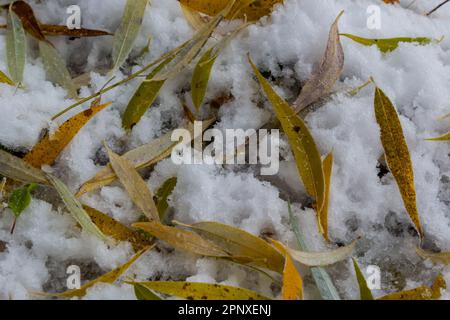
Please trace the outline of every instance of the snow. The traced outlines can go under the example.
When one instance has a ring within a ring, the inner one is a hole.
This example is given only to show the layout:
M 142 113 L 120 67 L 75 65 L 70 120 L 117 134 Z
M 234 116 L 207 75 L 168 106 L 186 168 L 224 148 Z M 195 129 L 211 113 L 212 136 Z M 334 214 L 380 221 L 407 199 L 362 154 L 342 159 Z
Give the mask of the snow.
M 325 47 L 330 25 L 341 10 L 346 10 L 339 23 L 340 31 L 366 37 L 425 36 L 438 39 L 445 36 L 441 43 L 424 46 L 404 43 L 391 53 L 381 54 L 376 47 L 366 47 L 342 38 L 345 55 L 345 67 L 336 93 L 306 119 L 323 155 L 333 150 L 334 160 L 329 216 L 330 236 L 336 242 L 347 243 L 360 235 L 357 257 L 362 267 L 377 265 L 381 268 L 382 290 L 375 290 L 376 295 L 430 282 L 440 270 L 450 284 L 450 271 L 420 260 L 414 252 L 417 242 L 394 180 L 389 173 L 380 179 L 377 167 L 383 152 L 373 111 L 373 87 L 363 89 L 357 96 L 349 97 L 345 92 L 364 83 L 371 75 L 397 107 L 414 164 L 418 206 L 427 239 L 425 245 L 429 248 L 450 251 L 449 221 L 450 203 L 450 145 L 445 142 L 430 142 L 423 139 L 443 134 L 450 129 L 450 120 L 436 120 L 450 111 L 450 5 L 444 6 L 430 17 L 422 15 L 441 1 L 417 1 L 407 10 L 408 0 L 399 5 L 384 5 L 378 0 L 285 0 L 284 6 L 278 6 L 273 14 L 242 32 L 222 54 L 213 70 L 206 101 L 229 92 L 235 97 L 220 108 L 217 128 L 258 128 L 271 118 L 273 111 L 263 97 L 247 63 L 248 52 L 261 70 L 269 71 L 276 80 L 276 87 L 288 101 L 294 101 L 301 85 L 320 61 Z M 224 166 L 174 165 L 169 158 L 157 164 L 147 182 L 154 191 L 168 178 L 177 175 L 178 183 L 170 199 L 174 219 L 187 223 L 210 220 L 231 224 L 258 235 L 269 235 L 296 246 L 288 223 L 287 200 L 291 200 L 302 227 L 315 249 L 325 248 L 316 231 L 314 212 L 310 209 L 286 140 L 282 138 L 280 175 L 261 178 L 257 168 L 245 166 Z M 6 243 L 6 249 L 0 253 L 0 299 L 20 299 L 35 298 L 31 292 L 64 290 L 66 267 L 73 263 L 91 267 L 97 275 L 115 268 L 133 255 L 132 249 L 128 242 L 109 247 L 80 230 L 61 204 L 44 198 L 35 199 L 19 219 L 13 236 L 8 233 L 13 219 L 8 208 L 0 213 L 0 243 Z M 121 153 L 148 142 L 163 133 L 180 125 L 184 116 L 181 105 L 185 98 L 189 104 L 190 69 L 166 83 L 156 102 L 129 135 L 121 128 L 121 116 L 139 81 L 135 80 L 104 95 L 102 100 L 114 102 L 85 126 L 65 150 L 53 169 L 74 191 L 104 165 L 103 140 Z M 0 86 L 0 145 L 22 152 L 34 146 L 53 115 L 74 102 L 65 98 L 66 92 L 47 81 L 40 58 L 28 58 L 25 73 L 25 90 L 18 90 L 4 85 Z M 183 280 L 213 282 L 242 286 L 269 295 L 277 295 L 267 278 L 243 267 L 174 251 L 164 245 L 142 257 L 127 273 L 141 280 Z M 194 34 L 175 0 L 154 0 L 147 9 L 141 32 L 132 55 L 136 55 L 152 36 L 150 53 L 140 59 L 138 66 L 128 66 L 114 76 L 119 80 L 187 40 Z M 109 64 L 112 38 L 105 37 L 89 39 L 52 39 L 76 75 L 91 71 L 92 88 L 82 87 L 82 97 L 102 88 L 109 78 L 101 74 Z M 29 1 L 43 22 L 64 24 L 68 5 L 80 4 L 84 27 L 114 31 L 119 24 L 125 0 L 92 1 L 86 0 L 54 2 Z M 134 223 L 139 214 L 121 186 L 116 183 L 84 196 L 82 201 L 126 224 Z M 85 299 L 134 299 L 132 288 L 125 284 L 99 284 L 88 290 Z M 351 264 L 342 263 L 329 269 L 344 298 L 358 298 Z M 380 31 L 366 28 L 367 7 L 372 4 L 381 5 L 382 25 Z M 307 298 L 318 295 L 307 282 Z M 5 42 L 0 40 L 0 55 L 5 56 Z M 31 44 L 28 57 L 37 57 Z M 0 63 L 0 70 L 7 70 L 4 58 Z M 450 289 L 441 298 L 450 300 Z

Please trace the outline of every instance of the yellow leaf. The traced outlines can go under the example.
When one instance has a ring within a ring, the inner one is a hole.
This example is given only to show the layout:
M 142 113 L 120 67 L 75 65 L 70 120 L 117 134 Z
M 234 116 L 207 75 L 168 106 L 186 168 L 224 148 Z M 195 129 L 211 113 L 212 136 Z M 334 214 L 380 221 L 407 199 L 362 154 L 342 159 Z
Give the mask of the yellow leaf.
M 448 133 L 443 135 L 439 137 L 426 139 L 426 140 L 433 141 L 449 141 L 450 139 L 450 132 Z
M 376 300 L 436 300 L 440 298 L 441 294 L 441 289 L 446 289 L 446 284 L 443 276 L 440 273 L 435 280 L 431 287 L 423 286 L 409 290 L 389 294 Z
M 124 264 L 113 270 L 85 284 L 78 289 L 69 290 L 62 293 L 46 293 L 45 296 L 62 297 L 68 298 L 77 297 L 81 297 L 85 295 L 87 290 L 93 286 L 99 283 L 113 283 L 138 259 L 146 252 L 152 248 L 146 247 L 137 253 L 129 260 Z
M 143 212 L 148 219 L 152 220 L 159 221 L 159 216 L 157 208 L 153 199 L 153 195 L 147 184 L 135 169 L 132 163 L 125 158 L 117 155 L 105 145 L 111 162 L 111 166 L 129 195 L 138 208 Z
M 304 265 L 312 267 L 319 266 L 325 266 L 333 264 L 344 260 L 350 257 L 353 253 L 356 245 L 356 240 L 349 245 L 341 247 L 337 249 L 327 251 L 317 252 L 310 252 L 300 251 L 288 248 L 288 252 L 289 252 L 293 259 L 299 262 Z
M 0 73 L 0 83 L 4 83 L 10 85 L 10 86 L 14 86 L 14 82 L 4 73 L 1 70 Z
M 105 214 L 97 210 L 86 205 L 82 205 L 84 209 L 91 219 L 94 224 L 99 228 L 102 233 L 115 239 L 119 241 L 127 241 L 131 243 L 135 251 L 138 251 L 146 247 L 150 246 L 150 241 L 146 238 L 139 232 L 131 229 L 112 218 Z
M 437 253 L 426 251 L 420 248 L 417 248 L 416 251 L 418 255 L 424 259 L 430 259 L 432 262 L 446 265 L 450 264 L 450 252 L 441 252 Z
M 273 8 L 276 4 L 283 3 L 283 0 L 237 0 L 234 8 L 243 8 L 235 17 L 233 13 L 238 10 L 234 10 L 229 14 L 227 15 L 227 19 L 234 18 L 246 18 L 251 21 L 257 20 L 264 16 L 268 15 L 272 12 Z M 199 12 L 212 16 L 214 16 L 224 9 L 229 0 L 180 0 L 180 4 Z
M 63 150 L 86 123 L 99 112 L 110 105 L 111 103 L 100 105 L 95 104 L 88 109 L 74 116 L 61 125 L 53 135 L 48 134 L 37 144 L 33 148 L 24 158 L 25 161 L 34 167 L 39 168 L 43 165 L 52 165 Z
M 199 234 L 204 238 L 212 242 L 234 257 L 243 257 L 247 258 L 255 265 L 263 267 L 281 273 L 283 269 L 284 260 L 282 255 L 264 240 L 243 230 L 227 225 L 215 222 L 200 222 L 190 225 L 185 225 L 177 222 L 177 224 L 190 228 Z
M 207 17 L 203 17 L 196 11 L 191 9 L 191 8 L 184 5 L 180 2 L 180 6 L 184 15 L 186 19 L 193 28 L 198 31 L 199 30 L 209 21 L 205 18 Z
M 292 151 L 294 155 L 298 170 L 307 191 L 309 195 L 315 199 L 316 203 L 316 211 L 320 212 L 323 207 L 325 198 L 325 180 L 322 165 L 322 160 L 316 144 L 312 135 L 306 125 L 300 117 L 296 115 L 294 111 L 287 102 L 282 99 L 274 90 L 266 79 L 262 75 L 250 59 L 249 60 L 261 85 L 273 107 L 291 146 Z
M 161 240 L 166 242 L 177 249 L 204 256 L 226 258 L 231 256 L 219 247 L 195 233 L 180 229 L 163 225 L 157 222 L 151 221 L 150 222 L 134 223 L 133 227 L 141 229 L 149 233 L 153 236 Z
M 324 237 L 329 242 L 328 229 L 328 212 L 329 200 L 330 186 L 333 164 L 333 154 L 329 153 L 323 161 L 323 168 L 325 180 L 325 191 L 324 204 L 322 210 L 319 211 L 317 216 L 318 220 L 319 231 Z
M 297 269 L 291 257 L 288 253 L 285 246 L 277 240 L 270 239 L 272 243 L 285 257 L 285 263 L 283 273 L 283 279 L 282 294 L 283 300 L 303 300 L 303 281 L 300 274 Z
M 203 283 L 191 282 L 160 281 L 159 281 L 154 281 L 150 282 L 140 282 L 138 283 L 149 289 L 165 294 L 191 300 L 270 300 L 270 299 L 250 290 L 242 288 L 223 285 Z
M 421 225 L 416 203 L 416 195 L 414 181 L 414 175 L 413 168 L 407 144 L 404 136 L 402 127 L 396 110 L 393 104 L 380 88 L 375 88 L 375 96 L 374 103 L 376 119 L 380 127 L 381 137 L 381 141 L 384 149 L 387 164 L 396 181 L 403 199 L 404 204 L 406 209 L 418 232 L 420 237 L 423 238 L 423 230 Z

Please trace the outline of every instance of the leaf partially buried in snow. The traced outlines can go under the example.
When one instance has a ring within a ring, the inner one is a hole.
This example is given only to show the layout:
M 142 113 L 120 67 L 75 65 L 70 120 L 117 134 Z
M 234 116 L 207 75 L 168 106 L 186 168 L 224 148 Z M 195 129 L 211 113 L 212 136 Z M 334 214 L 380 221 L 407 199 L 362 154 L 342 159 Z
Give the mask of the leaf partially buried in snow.
M 269 100 L 271 103 L 280 122 L 284 132 L 287 136 L 296 162 L 297 168 L 307 191 L 309 195 L 315 199 L 316 203 L 316 211 L 319 212 L 323 207 L 325 199 L 325 181 L 321 157 L 313 137 L 306 125 L 300 117 L 296 115 L 294 111 L 285 100 L 280 97 L 271 86 L 267 80 L 265 79 L 251 60 L 249 60 L 258 79 Z
M 5 74 L 1 71 L 0 72 L 0 83 L 4 83 L 10 85 L 10 86 L 14 86 L 14 82 Z
M 49 42 L 43 41 L 39 41 L 39 48 L 41 57 L 49 80 L 60 85 L 62 87 L 66 89 L 72 98 L 77 98 L 77 92 L 76 87 L 68 70 L 66 66 L 65 62 L 54 47 Z
M 43 34 L 47 36 L 57 36 L 80 37 L 94 37 L 111 35 L 111 33 L 102 30 L 88 29 L 83 28 L 77 29 L 71 29 L 64 25 L 42 24 L 40 24 L 40 28 Z
M 344 53 L 339 36 L 338 22 L 343 13 L 342 11 L 332 25 L 329 34 L 326 50 L 320 65 L 317 70 L 314 71 L 303 87 L 299 96 L 294 104 L 295 112 L 297 113 L 326 96 L 332 93 L 335 84 L 341 74 L 344 64 Z
M 65 298 L 80 297 L 84 296 L 87 290 L 97 284 L 102 283 L 112 283 L 116 281 L 120 276 L 126 272 L 133 263 L 137 260 L 146 252 L 151 248 L 147 247 L 137 253 L 129 260 L 125 263 L 117 268 L 83 285 L 78 289 L 69 290 L 61 293 L 47 293 L 44 295 L 48 296 Z
M 157 191 L 155 195 L 156 200 L 156 204 L 160 219 L 160 220 L 164 220 L 163 219 L 169 206 L 168 202 L 168 198 L 172 193 L 177 183 L 177 179 L 176 177 L 172 177 L 172 178 L 167 179 L 163 184 Z
M 450 132 L 448 133 L 443 135 L 439 137 L 426 139 L 426 140 L 431 141 L 449 141 L 450 139 Z
M 192 27 L 196 30 L 200 30 L 208 21 L 207 17 L 202 16 L 199 12 L 194 10 L 180 2 L 180 6 L 184 15 L 186 19 Z
M 329 241 L 328 230 L 328 208 L 329 204 L 330 186 L 332 172 L 333 164 L 333 154 L 329 153 L 323 161 L 323 167 L 325 182 L 325 193 L 324 204 L 321 210 L 317 214 L 317 218 L 318 222 L 319 230 L 326 240 Z
M 16 181 L 20 181 L 25 183 L 29 183 L 48 184 L 47 180 L 44 173 L 39 169 L 33 167 L 27 163 L 22 159 L 12 155 L 5 151 L 0 149 L 0 174 L 6 177 Z
M 61 153 L 88 121 L 98 113 L 110 105 L 112 103 L 101 104 L 103 105 L 94 104 L 88 109 L 80 113 L 69 119 L 60 126 L 55 133 L 46 135 L 41 141 L 36 144 L 28 154 L 23 158 L 26 162 L 35 167 L 39 168 L 43 165 L 52 165 Z
M 250 290 L 242 288 L 216 284 L 192 282 L 158 281 L 153 281 L 149 282 L 137 282 L 147 288 L 167 295 L 174 296 L 191 300 L 270 300 L 270 299 Z
M 141 28 L 148 0 L 127 0 L 121 24 L 120 25 L 114 36 L 112 57 L 113 61 L 113 72 L 119 69 L 125 61 L 133 48 L 136 39 Z
M 376 119 L 380 127 L 381 140 L 385 153 L 385 158 L 390 170 L 396 181 L 403 199 L 405 207 L 421 238 L 423 238 L 423 232 L 416 203 L 416 195 L 414 181 L 414 175 L 413 168 L 407 144 L 404 136 L 402 127 L 396 110 L 393 104 L 380 88 L 375 88 L 375 98 L 374 102 Z
M 417 248 L 417 254 L 424 259 L 430 259 L 432 262 L 441 264 L 448 265 L 450 264 L 450 252 L 441 252 L 437 253 L 426 251 L 420 248 Z
M 138 283 L 128 283 L 134 286 L 134 290 L 135 294 L 137 300 L 160 300 L 162 299 L 155 294 L 149 289 L 142 285 Z
M 360 300 L 374 300 L 371 290 L 368 287 L 367 282 L 356 260 L 357 259 L 352 258 L 355 272 L 359 288 L 360 294 Z
M 82 205 L 84 209 L 91 219 L 94 224 L 99 228 L 102 233 L 115 239 L 119 241 L 127 241 L 131 243 L 135 251 L 138 251 L 150 245 L 150 241 L 139 232 L 137 230 L 133 230 L 107 215 L 97 210 L 86 205 Z
M 282 296 L 283 300 L 303 300 L 303 282 L 302 278 L 295 265 L 294 262 L 287 251 L 285 246 L 281 243 L 275 240 L 271 240 L 272 244 L 284 255 L 285 261 L 283 273 L 283 277 Z
M 368 46 L 376 45 L 380 51 L 385 52 L 383 53 L 389 52 L 394 50 L 398 47 L 400 43 L 404 42 L 411 43 L 415 43 L 423 45 L 428 44 L 434 41 L 438 42 L 438 40 L 433 40 L 432 38 L 422 37 L 411 38 L 409 37 L 385 38 L 373 39 L 360 37 L 352 34 L 343 33 L 339 36 L 343 36 L 363 45 Z
M 113 170 L 126 190 L 130 197 L 136 205 L 149 220 L 159 221 L 159 216 L 157 208 L 153 199 L 153 195 L 147 184 L 139 174 L 129 160 L 116 154 L 106 146 L 105 146 L 107 150 Z
M 234 257 L 243 257 L 248 258 L 251 263 L 258 266 L 270 269 L 279 273 L 283 273 L 284 260 L 283 256 L 274 248 L 268 243 L 262 239 L 252 234 L 240 229 L 227 225 L 215 222 L 200 222 L 189 225 L 185 225 L 177 222 L 178 224 L 193 230 L 204 238 L 212 242 Z
M 26 210 L 30 204 L 32 198 L 31 197 L 31 193 L 37 186 L 37 185 L 33 183 L 18 189 L 14 190 L 11 195 L 8 202 L 8 208 L 10 208 L 13 212 L 16 217 L 20 216 L 22 212 Z
M 8 12 L 7 19 L 6 44 L 7 55 L 8 71 L 12 78 L 15 83 L 21 83 L 23 80 L 23 75 L 26 59 L 26 41 L 25 32 L 23 28 L 22 23 L 19 18 L 14 12 L 11 5 Z
M 11 10 L 18 16 L 22 23 L 24 29 L 28 33 L 35 38 L 40 41 L 47 41 L 41 29 L 40 30 L 40 25 L 34 14 L 33 8 L 24 1 L 14 1 L 11 5 Z
M 309 266 L 324 266 L 331 265 L 344 260 L 350 257 L 354 251 L 356 244 L 356 240 L 349 245 L 345 246 L 333 250 L 318 252 L 310 252 L 300 251 L 288 248 L 288 252 L 289 252 L 293 259 L 304 265 Z
M 224 258 L 231 256 L 219 247 L 210 241 L 206 240 L 197 234 L 195 233 L 180 229 L 163 225 L 160 223 L 152 221 L 148 222 L 134 223 L 133 227 L 141 229 L 149 233 L 153 236 L 169 244 L 178 250 L 185 251 L 204 256 Z
M 173 131 L 172 131 L 156 139 L 149 143 L 132 150 L 121 156 L 132 162 L 135 169 L 139 169 L 150 166 L 162 160 L 170 155 L 173 148 L 179 144 L 179 142 L 174 142 L 171 138 Z M 84 194 L 111 183 L 117 179 L 117 177 L 110 165 L 108 165 L 104 168 L 92 178 L 81 186 L 79 191 L 76 196 L 79 197 Z M 203 122 L 202 130 L 205 130 L 216 120 L 212 119 Z M 192 138 L 194 136 L 194 127 L 190 124 L 187 129 L 190 133 Z
M 72 216 L 80 225 L 83 229 L 99 238 L 105 242 L 107 238 L 101 231 L 92 221 L 89 215 L 87 214 L 82 205 L 74 196 L 66 185 L 61 181 L 57 178 L 50 174 L 47 174 L 47 177 L 50 182 L 55 188 L 66 206 L 69 212 Z
M 283 3 L 283 0 L 237 0 L 234 9 L 241 7 L 243 9 L 236 14 L 236 10 L 234 10 L 229 14 L 227 14 L 227 19 L 234 18 L 245 18 L 251 21 L 257 20 L 264 16 L 268 15 L 272 12 L 273 8 L 276 4 Z M 218 14 L 230 2 L 227 0 L 217 0 L 213 1 L 209 0 L 180 0 L 180 4 L 199 12 L 212 16 Z
M 446 288 L 446 283 L 444 278 L 442 274 L 439 274 L 435 280 L 431 287 L 423 286 L 409 290 L 389 294 L 376 300 L 438 300 L 441 296 L 441 290 Z

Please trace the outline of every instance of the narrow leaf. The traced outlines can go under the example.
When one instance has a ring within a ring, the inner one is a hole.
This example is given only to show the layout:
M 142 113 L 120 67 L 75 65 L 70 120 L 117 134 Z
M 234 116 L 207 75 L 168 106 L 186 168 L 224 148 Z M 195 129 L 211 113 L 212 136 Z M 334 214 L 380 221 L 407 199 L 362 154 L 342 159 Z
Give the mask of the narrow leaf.
M 67 26 L 63 25 L 44 24 L 40 24 L 40 28 L 44 35 L 49 36 L 57 36 L 80 37 L 94 37 L 112 35 L 112 34 L 106 31 L 82 28 L 78 29 L 69 29 Z
M 40 142 L 36 144 L 33 148 L 24 158 L 25 161 L 34 167 L 39 168 L 44 165 L 52 165 L 61 153 L 77 134 L 86 123 L 99 112 L 108 107 L 111 103 L 100 105 L 94 103 L 90 108 L 76 115 L 68 120 L 59 127 L 55 133 L 51 135 L 47 134 Z
M 147 184 L 136 170 L 131 162 L 125 158 L 119 156 L 113 152 L 106 146 L 107 151 L 110 159 L 112 168 L 126 190 L 130 197 L 136 205 L 148 219 L 152 220 L 159 221 L 159 214 L 153 199 L 153 195 Z
M 19 217 L 22 213 L 24 211 L 27 209 L 31 201 L 31 193 L 37 186 L 37 185 L 33 183 L 27 186 L 14 190 L 11 195 L 8 202 L 8 206 L 13 212 L 16 217 Z
M 32 8 L 24 1 L 14 1 L 11 5 L 11 10 L 18 16 L 22 23 L 24 29 L 28 33 L 35 38 L 40 41 L 46 42 L 47 41 L 45 37 L 40 28 L 39 22 L 36 18 Z
M 447 133 L 439 137 L 426 139 L 426 140 L 433 141 L 449 141 L 450 139 L 450 132 L 448 133 Z
M 323 208 L 325 197 L 325 180 L 322 165 L 322 160 L 316 144 L 312 135 L 306 125 L 300 117 L 296 115 L 292 108 L 277 94 L 266 79 L 262 75 L 250 59 L 252 67 L 263 89 L 272 105 L 286 135 L 287 135 L 296 163 L 299 172 L 308 194 L 314 198 L 316 202 L 316 211 L 319 212 Z
M 136 39 L 141 28 L 148 0 L 127 0 L 121 24 L 115 33 L 114 38 L 112 57 L 113 59 L 113 72 L 119 69 L 125 61 L 133 48 Z
M 374 300 L 371 290 L 368 287 L 367 282 L 356 260 L 357 259 L 352 258 L 355 271 L 360 293 L 360 300 Z
M 322 209 L 317 214 L 319 230 L 326 240 L 329 241 L 328 228 L 328 210 L 329 202 L 330 186 L 333 164 L 333 154 L 329 153 L 323 161 L 323 167 L 325 182 L 325 191 L 324 204 Z
M 380 88 L 375 88 L 375 99 L 374 103 L 376 119 L 380 127 L 381 139 L 385 154 L 387 164 L 396 181 L 401 193 L 405 207 L 421 238 L 423 238 L 423 230 L 421 225 L 416 203 L 416 195 L 414 183 L 414 175 L 413 168 L 407 144 L 404 136 L 402 127 L 396 110 L 393 104 Z
M 142 282 L 138 283 L 149 289 L 165 294 L 191 300 L 270 300 L 270 299 L 250 290 L 242 288 L 216 284 L 201 283 L 193 282 L 158 281 L 154 281 L 150 282 Z
M 438 300 L 441 296 L 441 289 L 446 289 L 446 283 L 444 278 L 442 274 L 439 274 L 435 280 L 431 287 L 423 286 L 409 290 L 389 294 L 378 299 L 379 300 Z
M 14 82 L 4 73 L 1 70 L 0 73 L 0 83 L 4 83 L 10 85 L 10 86 L 14 86 Z
M 167 179 L 163 184 L 157 191 L 155 195 L 156 200 L 156 204 L 160 219 L 160 220 L 164 220 L 163 219 L 167 210 L 169 206 L 168 202 L 168 198 L 172 193 L 177 183 L 177 179 L 176 177 L 172 177 L 172 178 Z
M 31 166 L 23 160 L 19 158 L 12 155 L 5 151 L 0 149 L 0 174 L 13 180 L 20 181 L 25 183 L 29 183 L 48 184 L 47 180 L 44 173 L 40 170 Z
M 340 42 L 338 26 L 338 22 L 343 13 L 342 11 L 332 25 L 330 29 L 326 50 L 319 67 L 315 72 L 313 72 L 310 78 L 303 87 L 299 96 L 294 104 L 296 114 L 297 113 L 326 96 L 332 93 L 335 83 L 339 78 L 343 69 L 344 63 L 344 52 Z
M 75 198 L 67 186 L 61 181 L 57 178 L 51 175 L 52 174 L 47 174 L 47 178 L 55 188 L 72 216 L 80 225 L 83 229 L 99 238 L 104 241 L 106 241 L 106 237 L 100 230 L 92 221 L 90 217 L 83 208 L 82 204 Z
M 12 6 L 11 4 L 7 17 L 6 45 L 7 54 L 8 70 L 11 76 L 14 83 L 21 83 L 23 80 L 23 75 L 26 59 L 26 41 L 25 32 L 23 28 L 22 23 L 15 13 L 11 10 Z
M 137 300 L 161 300 L 161 298 L 159 297 L 150 290 L 144 286 L 139 283 L 131 283 L 134 287 L 135 297 L 136 295 Z
M 308 252 L 295 250 L 289 248 L 288 251 L 293 259 L 307 266 L 325 266 L 333 264 L 344 260 L 351 256 L 354 251 L 356 245 L 356 241 L 355 241 L 349 245 L 338 248 L 330 251 L 320 252 Z
M 180 1 L 180 6 L 184 15 L 186 19 L 193 28 L 198 31 L 199 30 L 209 21 L 198 12 L 185 5 L 181 2 Z
M 376 45 L 379 49 L 381 51 L 384 53 L 392 51 L 396 49 L 400 43 L 404 42 L 411 43 L 416 43 L 421 45 L 425 45 L 430 43 L 434 40 L 432 38 L 422 37 L 412 38 L 408 37 L 404 37 L 377 39 L 373 39 L 365 38 L 350 34 L 343 33 L 339 36 L 343 36 L 363 45 L 368 46 Z
M 424 259 L 430 259 L 432 262 L 441 264 L 448 265 L 450 264 L 450 252 L 441 252 L 437 253 L 426 251 L 420 248 L 416 249 L 418 255 Z
M 151 221 L 150 222 L 134 223 L 133 227 L 141 229 L 149 233 L 153 236 L 161 240 L 166 242 L 178 250 L 185 251 L 204 256 L 225 258 L 231 256 L 219 247 L 195 233 L 180 229 L 163 225 L 157 222 Z

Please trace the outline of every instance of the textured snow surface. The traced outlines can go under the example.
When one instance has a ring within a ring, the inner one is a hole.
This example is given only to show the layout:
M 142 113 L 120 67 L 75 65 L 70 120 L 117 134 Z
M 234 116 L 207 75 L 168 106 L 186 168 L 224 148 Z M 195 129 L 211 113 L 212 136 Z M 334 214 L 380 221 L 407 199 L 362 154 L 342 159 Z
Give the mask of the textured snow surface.
M 436 38 L 445 37 L 441 43 L 424 46 L 403 43 L 393 53 L 383 54 L 375 47 L 362 46 L 346 38 L 342 39 L 346 57 L 344 72 L 333 96 L 306 118 L 323 155 L 333 150 L 335 159 L 331 190 L 329 221 L 331 238 L 337 243 L 347 243 L 361 235 L 356 256 L 363 267 L 373 264 L 381 268 L 382 290 L 375 290 L 376 295 L 430 283 L 440 270 L 450 284 L 450 271 L 421 260 L 415 253 L 417 240 L 392 175 L 379 176 L 379 159 L 383 153 L 373 109 L 373 87 L 366 88 L 355 97 L 346 96 L 345 92 L 364 83 L 371 75 L 397 107 L 414 164 L 419 209 L 427 238 L 425 247 L 450 251 L 450 144 L 443 142 L 430 142 L 423 139 L 445 133 L 450 127 L 450 120 L 436 121 L 440 116 L 450 113 L 450 3 L 428 18 L 422 15 L 442 1 L 416 1 L 408 10 L 397 5 L 387 6 L 376 0 L 285 0 L 285 6 L 278 6 L 273 15 L 250 27 L 231 43 L 214 66 L 206 101 L 230 92 L 234 99 L 220 107 L 217 128 L 258 128 L 273 116 L 270 105 L 264 100 L 249 68 L 246 56 L 248 51 L 260 69 L 271 73 L 280 92 L 291 102 L 298 95 L 300 87 L 320 60 L 324 51 L 330 25 L 341 10 L 346 10 L 339 23 L 341 32 L 368 37 L 425 36 Z M 178 176 L 178 183 L 171 198 L 174 219 L 188 223 L 205 220 L 213 220 L 237 226 L 257 235 L 269 235 L 296 246 L 288 223 L 287 198 L 291 202 L 312 247 L 319 249 L 324 245 L 317 234 L 314 215 L 299 179 L 287 142 L 283 139 L 281 146 L 283 160 L 278 176 L 261 179 L 258 168 L 233 166 L 218 167 L 193 165 L 175 166 L 169 158 L 157 164 L 148 181 L 153 191 L 169 177 Z M 7 208 L 0 213 L 0 299 L 34 299 L 32 291 L 65 291 L 67 265 L 80 265 L 83 280 L 89 280 L 125 262 L 134 253 L 130 245 L 124 242 L 112 248 L 80 230 L 61 204 L 45 198 L 34 200 L 20 218 L 12 237 L 9 232 L 14 217 Z M 156 102 L 128 136 L 121 128 L 121 115 L 140 80 L 133 81 L 104 95 L 102 101 L 112 101 L 113 105 L 99 114 L 85 126 L 63 153 L 52 169 L 74 190 L 101 168 L 105 157 L 101 142 L 107 141 L 119 154 L 148 142 L 180 124 L 183 118 L 182 100 L 189 99 L 190 69 L 165 85 Z M 26 151 L 36 143 L 51 116 L 74 102 L 65 98 L 65 91 L 45 80 L 45 73 L 40 58 L 29 58 L 25 70 L 25 91 L 0 85 L 0 144 L 17 151 Z M 233 264 L 200 258 L 170 249 L 164 245 L 142 257 L 129 271 L 140 279 L 207 281 L 242 286 L 270 295 L 278 295 L 267 278 Z M 151 53 L 116 74 L 117 81 L 190 38 L 194 32 L 186 21 L 176 0 L 152 0 L 152 5 L 147 7 L 144 24 L 132 56 L 136 56 L 152 36 Z M 109 78 L 100 74 L 109 64 L 112 44 L 112 37 L 70 40 L 65 38 L 52 39 L 75 75 L 92 71 L 92 88 L 83 87 L 81 95 L 85 96 L 101 88 Z M 82 10 L 83 27 L 114 31 L 120 22 L 125 0 L 63 0 L 59 1 L 29 1 L 42 22 L 65 24 L 66 7 L 78 3 Z M 83 201 L 127 224 L 137 220 L 138 212 L 120 185 L 115 184 L 84 196 Z M 343 298 L 358 298 L 354 276 L 349 264 L 340 264 L 329 269 Z M 134 299 L 131 286 L 120 284 L 99 284 L 89 290 L 84 299 Z M 378 31 L 366 28 L 367 7 L 371 4 L 381 5 L 382 26 Z M 318 297 L 309 283 L 311 279 L 306 275 L 307 297 Z M 0 56 L 5 57 L 5 43 L 3 35 L 0 44 Z M 0 60 L 0 70 L 7 70 L 5 58 Z M 30 56 L 37 57 L 30 42 Z M 444 293 L 443 298 L 450 298 L 450 290 Z

